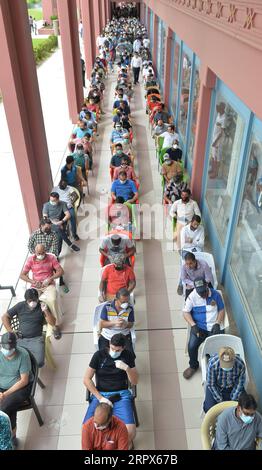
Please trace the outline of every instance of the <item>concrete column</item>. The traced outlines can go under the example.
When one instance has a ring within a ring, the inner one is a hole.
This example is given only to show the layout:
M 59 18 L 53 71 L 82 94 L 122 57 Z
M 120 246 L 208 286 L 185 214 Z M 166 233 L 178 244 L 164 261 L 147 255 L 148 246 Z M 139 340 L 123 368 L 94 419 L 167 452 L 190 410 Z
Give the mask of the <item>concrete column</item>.
M 105 1 L 104 0 L 100 0 L 100 4 L 101 18 L 101 28 L 102 30 L 105 26 L 106 22 L 105 5 Z
M 157 60 L 157 50 L 158 32 L 158 17 L 155 13 L 154 16 L 154 37 L 153 54 L 153 63 L 155 68 L 156 68 Z
M 108 0 L 108 12 L 109 20 L 113 19 L 112 18 L 112 7 L 111 0 Z
M 150 8 L 148 8 L 148 18 L 147 23 L 148 21 L 148 28 L 147 26 L 148 32 L 148 36 L 150 39 L 150 16 L 151 16 L 150 12 L 151 12 Z
M 66 85 L 69 111 L 69 115 L 72 121 L 76 123 L 84 98 L 83 89 L 82 74 L 80 58 L 80 50 L 78 29 L 78 25 L 76 4 L 76 0 L 58 0 L 58 8 L 61 39 Z
M 104 0 L 105 6 L 105 10 L 106 24 L 109 19 L 109 4 L 108 0 Z
M 101 31 L 100 22 L 100 11 L 99 4 L 98 0 L 91 0 L 92 6 L 92 16 L 93 32 L 92 39 L 93 47 L 96 52 L 97 55 L 98 53 L 98 49 L 96 45 L 96 41 Z
M 57 1 L 55 0 L 42 0 L 43 19 L 45 21 L 49 24 L 52 24 L 50 17 L 54 15 L 57 15 Z
M 165 70 L 164 91 L 164 100 L 167 107 L 169 103 L 170 85 L 170 80 L 171 64 L 171 60 L 172 40 L 173 32 L 169 27 L 168 29 L 166 39 L 165 60 Z
M 4 102 L 6 116 L 22 195 L 29 229 L 31 231 L 37 228 L 42 211 L 43 203 L 48 200 L 49 193 L 53 185 L 42 111 L 35 63 L 32 48 L 32 44 L 26 2 L 17 2 L 15 9 L 9 0 L 0 0 L 0 36 L 1 52 L 0 87 Z M 12 181 L 10 181 L 10 192 L 12 189 Z M 2 175 L 2 178 L 10 175 Z
M 92 20 L 92 4 L 91 0 L 80 0 L 81 9 L 82 13 L 83 29 L 83 36 L 84 48 L 86 68 L 86 73 L 88 78 L 90 79 L 92 69 L 95 57 L 95 50 L 93 46 L 93 38 L 92 40 L 94 34 Z
M 201 63 L 200 72 L 200 78 L 201 82 L 200 89 L 199 104 L 196 127 L 196 136 L 194 148 L 193 163 L 191 182 L 191 189 L 194 197 L 200 204 L 201 198 L 203 172 L 204 168 L 206 144 L 210 117 L 210 110 L 212 91 L 215 86 L 216 80 L 216 76 L 208 67 Z

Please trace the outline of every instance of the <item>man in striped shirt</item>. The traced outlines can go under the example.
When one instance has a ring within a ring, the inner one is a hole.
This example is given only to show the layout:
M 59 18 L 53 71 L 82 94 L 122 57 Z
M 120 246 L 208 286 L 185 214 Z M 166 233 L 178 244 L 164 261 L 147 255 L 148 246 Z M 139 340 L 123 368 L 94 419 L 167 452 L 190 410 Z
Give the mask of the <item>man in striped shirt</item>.
M 216 354 L 209 359 L 207 370 L 206 385 L 205 398 L 203 408 L 205 413 L 213 406 L 218 403 L 229 400 L 238 401 L 240 394 L 245 391 L 244 387 L 246 379 L 246 370 L 244 362 L 240 357 L 236 355 L 233 349 L 229 347 L 223 347 L 219 350 L 219 354 Z

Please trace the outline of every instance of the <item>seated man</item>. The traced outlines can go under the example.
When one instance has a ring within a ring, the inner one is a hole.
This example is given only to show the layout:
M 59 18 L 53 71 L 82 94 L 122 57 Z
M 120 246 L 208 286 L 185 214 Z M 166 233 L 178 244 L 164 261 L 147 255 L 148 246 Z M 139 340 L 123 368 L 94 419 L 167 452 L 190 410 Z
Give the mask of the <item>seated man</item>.
M 123 152 L 123 147 L 121 143 L 117 143 L 115 147 L 115 152 L 111 159 L 110 166 L 110 167 L 113 173 L 115 169 L 115 168 L 120 167 L 122 163 L 123 157 L 127 162 L 129 167 L 131 164 L 131 160 L 129 156 Z
M 0 410 L 7 414 L 10 418 L 12 431 L 12 444 L 15 449 L 18 445 L 18 441 L 16 437 L 17 419 L 17 409 L 29 398 L 32 385 L 31 366 L 31 362 L 29 354 L 24 348 L 17 346 L 17 341 L 15 333 L 11 332 L 7 332 L 1 336 L 0 365 Z
M 216 354 L 209 359 L 207 370 L 205 398 L 203 406 L 205 414 L 213 406 L 223 401 L 228 401 L 230 400 L 237 401 L 240 395 L 245 391 L 244 387 L 246 378 L 246 370 L 244 362 L 240 357 L 236 355 L 233 349 L 225 346 L 219 349 L 219 354 Z
M 85 186 L 86 182 L 82 174 L 81 168 L 74 163 L 74 156 L 70 155 L 66 157 L 66 165 L 63 166 L 61 170 L 61 179 L 62 179 L 67 182 L 67 184 L 71 186 L 76 188 L 80 192 L 81 196 L 83 192 L 83 186 Z
M 46 253 L 44 245 L 40 244 L 36 246 L 35 255 L 29 257 L 26 262 L 22 271 L 20 278 L 37 290 L 40 295 L 39 300 L 47 304 L 48 308 L 56 319 L 56 325 L 53 330 L 56 339 L 61 339 L 61 333 L 58 325 L 61 319 L 61 315 L 60 310 L 57 304 L 57 293 L 55 285 L 55 280 L 64 274 L 64 271 L 54 255 L 48 254 Z M 28 275 L 31 270 L 33 276 L 31 279 Z
M 52 190 L 53 194 L 54 192 L 58 194 L 59 194 L 59 199 L 60 201 L 65 203 L 70 214 L 70 223 L 73 237 L 75 241 L 79 240 L 77 233 L 76 216 L 76 212 L 73 204 L 71 196 L 73 188 L 67 184 L 66 180 L 61 179 L 58 186 L 54 187 Z
M 169 183 L 166 187 L 164 193 L 164 204 L 169 204 L 171 205 L 172 203 L 181 199 L 181 195 L 188 187 L 186 182 L 182 181 L 182 175 L 178 174 L 176 177 L 171 179 Z
M 182 255 L 188 251 L 195 252 L 200 251 L 200 252 L 204 250 L 204 228 L 201 224 L 201 217 L 198 215 L 194 215 L 190 223 L 184 226 L 181 231 L 181 243 Z
M 172 179 L 176 178 L 176 176 L 181 175 L 182 177 L 183 171 L 181 165 L 177 162 L 171 160 L 168 154 L 164 154 L 164 162 L 162 166 L 162 174 L 164 178 L 165 182 L 165 185 L 169 184 L 171 180 Z
M 90 451 L 97 450 L 128 450 L 128 435 L 127 428 L 124 423 L 117 417 L 112 415 L 113 411 L 112 406 L 105 403 L 99 403 L 95 409 L 94 416 L 88 419 L 82 426 L 82 450 L 86 450 Z
M 113 151 L 115 147 L 115 144 L 120 143 L 122 143 L 123 139 L 128 138 L 128 134 L 125 128 L 124 130 L 119 122 L 115 124 L 115 129 L 112 131 L 110 141 L 110 145 L 113 155 Z
M 152 133 L 152 137 L 154 137 L 158 136 L 162 134 L 166 131 L 167 131 L 168 125 L 169 124 L 165 124 L 162 119 L 160 119 L 157 121 L 157 125 L 154 128 L 153 132 Z
M 255 440 L 258 438 L 262 438 L 262 415 L 257 411 L 257 403 L 253 396 L 244 392 L 239 398 L 237 407 L 227 408 L 218 416 L 215 441 L 213 447 L 214 450 L 255 450 L 256 446 Z
M 181 162 L 182 158 L 182 151 L 179 147 L 179 142 L 176 138 L 174 141 L 174 142 L 171 147 L 166 150 L 166 154 L 168 154 L 171 160 L 174 161 Z M 165 148 L 164 145 L 163 148 Z
M 225 314 L 223 301 L 219 292 L 213 289 L 210 289 L 204 279 L 199 278 L 194 281 L 195 288 L 188 297 L 183 308 L 183 314 L 185 319 L 191 328 L 188 346 L 189 362 L 189 367 L 183 373 L 183 377 L 186 379 L 190 379 L 195 373 L 199 367 L 198 356 L 198 350 L 200 345 L 208 336 L 219 334 L 224 332 L 223 327 L 224 318 Z
M 172 119 L 171 115 L 166 111 L 165 110 L 165 103 L 161 103 L 161 107 L 154 116 L 154 123 L 157 123 L 160 119 L 163 123 L 167 124 L 170 124 L 170 120 Z
M 175 126 L 170 124 L 168 127 L 167 131 L 162 134 L 161 133 L 161 137 L 164 137 L 164 141 L 162 147 L 163 149 L 170 148 L 171 148 L 175 141 L 179 141 L 179 137 L 177 133 L 175 131 Z
M 120 197 L 117 197 L 114 203 L 109 205 L 109 206 L 106 210 L 106 219 L 109 226 L 113 229 L 117 227 L 121 226 L 123 230 L 130 231 L 131 228 L 132 216 L 130 209 L 125 203 L 124 198 Z
M 74 165 L 81 168 L 82 176 L 83 177 L 86 182 L 88 178 L 89 166 L 90 158 L 89 154 L 85 154 L 84 147 L 82 143 L 78 143 L 76 147 L 75 151 L 72 155 L 74 159 Z
M 26 348 L 31 351 L 35 358 L 39 367 L 43 367 L 45 360 L 45 347 L 43 335 L 43 327 L 45 323 L 55 326 L 56 320 L 46 304 L 39 302 L 38 290 L 31 288 L 26 290 L 25 295 L 25 301 L 19 302 L 13 307 L 7 310 L 7 311 L 2 317 L 2 321 L 4 326 L 8 332 L 12 332 L 11 321 L 14 316 L 17 316 L 19 323 L 19 330 L 15 332 L 18 338 L 17 345 Z
M 93 416 L 98 403 L 106 403 L 113 407 L 113 414 L 120 418 L 126 425 L 128 433 L 129 449 L 133 448 L 133 441 L 135 437 L 136 431 L 132 405 L 132 396 L 128 386 L 128 380 L 132 385 L 136 385 L 138 381 L 138 376 L 135 365 L 133 354 L 125 348 L 126 341 L 125 336 L 120 333 L 114 335 L 111 339 L 109 348 L 97 351 L 93 356 L 91 360 L 84 379 L 84 384 L 91 394 L 91 401 L 84 419 L 84 423 Z M 92 379 L 95 375 L 96 381 L 96 387 Z M 118 400 L 113 400 L 113 397 L 118 398 Z M 109 400 L 112 396 L 112 402 Z
M 118 260 L 116 256 L 114 262 L 114 263 L 104 267 L 100 284 L 99 288 L 100 290 L 100 301 L 103 302 L 107 300 L 113 300 L 117 292 L 122 288 L 126 288 L 130 294 L 134 289 L 136 284 L 136 280 L 135 275 L 132 268 L 125 264 L 124 261 L 125 258 L 122 255 L 118 255 Z
M 191 222 L 193 215 L 197 215 L 201 216 L 201 214 L 197 202 L 191 199 L 191 192 L 188 187 L 181 192 L 181 199 L 174 202 L 170 210 L 170 216 L 175 217 L 177 221 L 176 224 L 176 231 L 175 238 L 177 242 L 177 247 L 179 251 L 181 248 L 181 243 L 180 234 L 182 229 L 187 223 Z
M 43 217 L 49 219 L 52 223 L 52 228 L 56 233 L 59 239 L 58 254 L 59 255 L 62 249 L 62 244 L 63 240 L 73 251 L 80 251 L 79 247 L 73 244 L 67 236 L 66 231 L 66 223 L 70 218 L 70 213 L 67 207 L 66 203 L 59 200 L 59 194 L 56 192 L 51 192 L 49 201 L 44 204 L 43 209 Z
M 111 192 L 112 200 L 116 200 L 117 197 L 123 197 L 124 201 L 130 203 L 130 204 L 134 204 L 138 198 L 138 192 L 135 184 L 132 180 L 128 180 L 126 171 L 122 170 L 119 173 L 119 179 L 113 182 L 111 189 Z
M 185 262 L 182 266 L 181 271 L 181 279 L 186 288 L 185 301 L 189 295 L 194 289 L 194 283 L 197 278 L 203 278 L 210 288 L 214 282 L 214 281 L 211 269 L 206 261 L 202 260 L 197 260 L 193 252 L 187 252 L 184 258 Z
M 121 170 L 124 170 L 126 172 L 127 176 L 127 178 L 135 182 L 136 186 L 140 185 L 139 184 L 139 180 L 136 175 L 133 167 L 128 165 L 128 163 L 130 160 L 129 158 L 123 157 L 122 160 L 120 167 L 116 167 L 114 171 L 113 178 L 115 180 L 117 180 L 119 178 L 119 174 Z
M 130 296 L 128 290 L 123 288 L 117 292 L 114 300 L 105 304 L 101 312 L 100 321 L 100 326 L 101 334 L 98 341 L 99 346 L 99 350 L 109 347 L 109 343 L 114 334 L 121 333 L 125 336 L 126 342 L 126 348 L 134 354 L 130 329 L 131 330 L 135 322 L 134 314 L 134 309 L 132 305 L 130 305 Z
M 121 254 L 125 260 L 126 263 L 129 264 L 129 258 L 135 254 L 135 247 L 133 241 L 129 239 L 126 235 L 116 234 L 105 236 L 99 249 L 100 252 L 105 258 L 104 266 L 105 265 L 112 263 L 113 259 L 116 254 Z

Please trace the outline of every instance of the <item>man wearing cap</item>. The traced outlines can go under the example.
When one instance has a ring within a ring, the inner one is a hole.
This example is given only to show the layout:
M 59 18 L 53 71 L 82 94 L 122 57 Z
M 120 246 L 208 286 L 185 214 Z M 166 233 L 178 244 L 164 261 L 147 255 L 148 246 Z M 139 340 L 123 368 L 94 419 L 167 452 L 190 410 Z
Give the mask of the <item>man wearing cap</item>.
M 223 323 L 225 314 L 223 301 L 219 292 L 214 289 L 208 287 L 208 285 L 204 278 L 199 278 L 194 280 L 194 290 L 189 295 L 185 303 L 183 311 L 183 316 L 191 328 L 188 346 L 189 362 L 189 367 L 184 371 L 183 375 L 185 379 L 190 379 L 197 370 L 199 366 L 198 357 L 198 350 L 201 343 L 209 336 L 223 333 Z
M 169 155 L 165 154 L 163 158 L 164 162 L 162 166 L 162 174 L 164 178 L 166 186 L 169 182 L 170 184 L 171 179 L 176 177 L 178 175 L 182 175 L 183 173 L 181 165 L 177 162 L 176 161 L 172 161 Z
M 17 346 L 17 341 L 15 333 L 11 332 L 7 332 L 1 336 L 0 363 L 0 410 L 6 413 L 10 418 L 12 430 L 12 440 L 14 447 L 17 447 L 16 428 L 17 410 L 25 400 L 27 400 L 30 395 L 32 378 L 31 375 L 31 362 L 29 354 L 24 348 Z
M 100 290 L 100 301 L 103 302 L 106 300 L 113 300 L 115 297 L 117 292 L 122 288 L 126 288 L 130 294 L 134 289 L 136 284 L 136 280 L 135 275 L 132 268 L 124 263 L 125 257 L 122 255 L 118 255 L 118 257 L 116 256 L 113 264 L 110 264 L 104 267 L 100 284 L 99 288 Z
M 117 254 L 122 254 L 125 258 L 125 263 L 128 263 L 130 257 L 135 254 L 135 247 L 133 241 L 129 239 L 128 235 L 113 234 L 105 237 L 104 238 L 101 245 L 99 249 L 100 253 L 105 257 L 104 265 L 110 264 L 112 262 L 112 258 Z
M 131 204 L 135 203 L 138 198 L 138 193 L 137 188 L 135 184 L 132 180 L 128 180 L 126 171 L 122 170 L 119 173 L 119 179 L 114 181 L 111 188 L 111 192 L 112 200 L 114 201 L 118 197 L 123 197 L 124 201 L 129 203 Z
M 244 387 L 246 378 L 246 370 L 244 362 L 240 357 L 236 355 L 233 349 L 227 346 L 220 348 L 218 355 L 217 353 L 209 359 L 207 370 L 207 376 L 205 396 L 203 407 L 205 413 L 214 405 L 223 401 L 228 401 L 230 400 L 237 401 L 240 395 L 245 391 Z

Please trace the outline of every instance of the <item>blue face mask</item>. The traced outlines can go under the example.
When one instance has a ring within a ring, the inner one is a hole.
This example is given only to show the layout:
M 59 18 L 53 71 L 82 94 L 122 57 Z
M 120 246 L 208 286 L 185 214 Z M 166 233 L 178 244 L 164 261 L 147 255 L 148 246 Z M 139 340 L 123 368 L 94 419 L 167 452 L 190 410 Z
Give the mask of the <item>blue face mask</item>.
M 227 371 L 225 372 L 230 371 L 234 368 L 232 367 L 228 368 L 222 368 L 222 370 Z
M 112 351 L 111 348 L 109 352 L 110 356 L 114 359 L 117 359 L 119 356 L 120 358 L 121 352 L 116 351 Z
M 242 413 L 240 416 L 241 420 L 246 424 L 251 424 L 254 419 L 254 416 L 248 416 Z
M 15 349 L 14 348 L 9 350 L 5 349 L 2 347 L 1 351 L 4 356 L 6 357 L 10 357 L 15 351 Z

